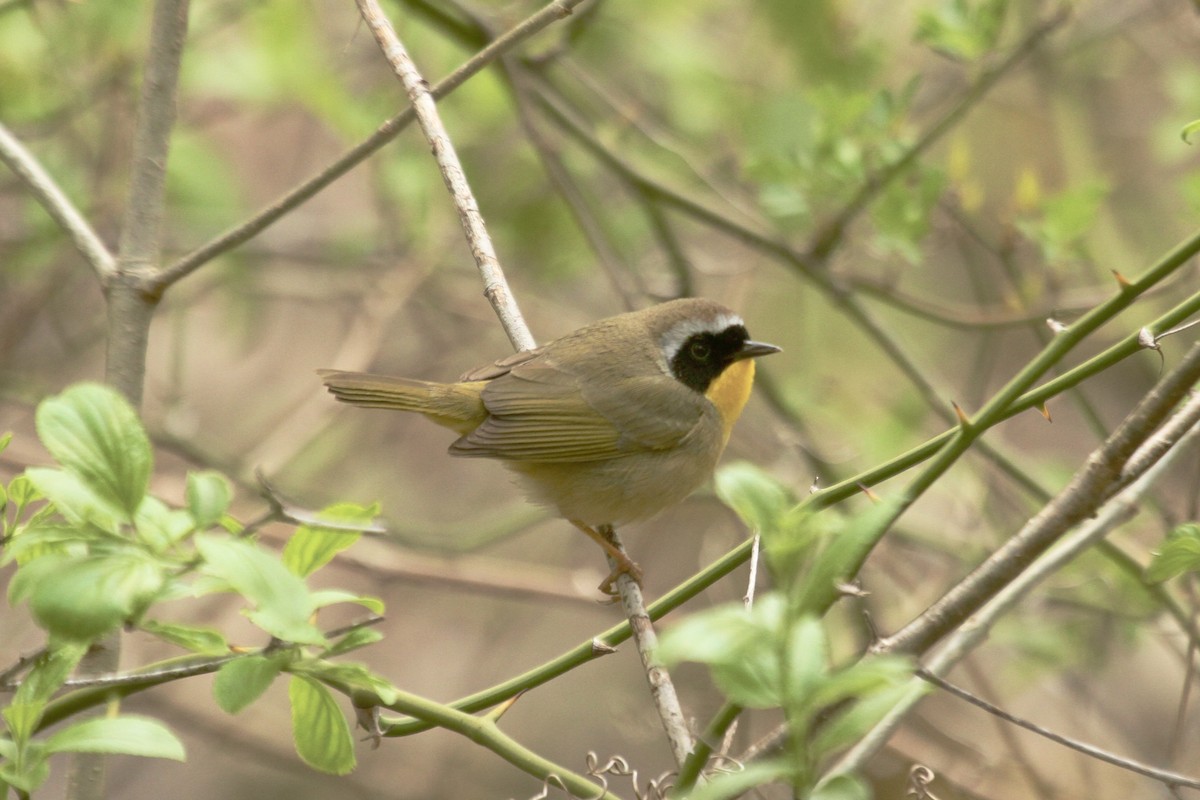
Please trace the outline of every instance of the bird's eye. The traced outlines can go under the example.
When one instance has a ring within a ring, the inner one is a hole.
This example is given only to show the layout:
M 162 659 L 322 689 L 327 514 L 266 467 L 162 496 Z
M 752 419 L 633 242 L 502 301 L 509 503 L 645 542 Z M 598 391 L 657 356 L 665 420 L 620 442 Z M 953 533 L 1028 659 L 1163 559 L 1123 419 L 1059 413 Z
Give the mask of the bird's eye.
M 695 360 L 703 362 L 708 360 L 711 354 L 711 349 L 709 345 L 702 341 L 696 341 L 689 344 L 689 353 Z

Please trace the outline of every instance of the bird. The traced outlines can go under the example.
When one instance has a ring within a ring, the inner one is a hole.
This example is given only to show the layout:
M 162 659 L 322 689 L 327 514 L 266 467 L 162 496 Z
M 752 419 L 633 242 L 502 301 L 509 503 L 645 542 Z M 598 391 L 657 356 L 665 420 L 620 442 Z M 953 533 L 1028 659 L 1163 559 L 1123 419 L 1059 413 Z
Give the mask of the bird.
M 416 412 L 459 435 L 449 447 L 450 456 L 499 459 L 516 473 L 530 500 L 553 509 L 603 548 L 616 565 L 598 588 L 609 596 L 622 573 L 641 584 L 642 570 L 612 539 L 614 527 L 649 518 L 684 499 L 711 476 L 751 392 L 756 358 L 781 351 L 774 345 L 752 340 L 741 317 L 720 303 L 704 298 L 682 298 L 602 319 L 534 349 L 521 351 L 463 374 L 457 382 L 443 383 L 368 373 L 324 369 L 317 372 L 336 400 L 362 407 Z

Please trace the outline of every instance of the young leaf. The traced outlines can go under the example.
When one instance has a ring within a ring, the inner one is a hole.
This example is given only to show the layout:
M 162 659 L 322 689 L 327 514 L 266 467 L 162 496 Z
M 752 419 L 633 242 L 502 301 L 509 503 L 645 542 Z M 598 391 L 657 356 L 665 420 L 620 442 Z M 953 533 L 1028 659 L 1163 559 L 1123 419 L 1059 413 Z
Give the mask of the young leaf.
M 280 672 L 281 667 L 280 660 L 259 655 L 250 655 L 224 664 L 218 671 L 214 683 L 214 695 L 219 706 L 228 713 L 236 714 L 263 694 Z
M 0 454 L 8 447 L 11 442 L 13 435 L 10 431 L 0 435 Z
M 73 641 L 93 640 L 140 613 L 155 597 L 162 588 L 166 579 L 161 567 L 137 551 L 122 552 L 78 557 L 44 556 L 22 567 L 14 578 L 10 591 L 18 597 L 28 595 L 31 611 L 39 624 L 54 635 Z
M 930 687 L 922 681 L 910 681 L 878 689 L 860 698 L 822 725 L 809 745 L 817 758 L 822 757 L 842 749 L 857 741 L 897 705 L 914 695 L 919 696 L 929 691 Z
M 58 396 L 46 399 L 38 407 L 35 419 L 39 436 L 47 449 L 67 470 L 75 474 L 99 495 L 123 510 L 127 518 L 131 518 L 147 491 L 152 465 L 152 453 L 149 441 L 135 411 L 124 397 L 111 388 L 97 384 L 85 383 L 71 387 Z
M 734 510 L 750 529 L 758 533 L 771 530 L 780 518 L 793 503 L 793 499 L 784 487 L 759 468 L 746 462 L 735 462 L 720 469 L 715 477 L 716 491 L 721 501 Z
M 784 759 L 772 759 L 752 762 L 739 771 L 720 774 L 688 795 L 688 800 L 730 800 L 746 793 L 758 786 L 789 779 L 792 773 L 790 765 Z
M 73 644 L 63 644 L 39 655 L 17 690 L 10 704 L 4 709 L 3 714 L 10 735 L 15 741 L 26 742 L 33 734 L 47 702 L 69 676 L 86 651 L 86 646 Z
M 786 695 L 782 698 L 783 704 L 789 707 L 808 703 L 813 693 L 827 680 L 829 653 L 829 644 L 821 620 L 809 614 L 791 622 L 786 641 L 787 667 L 786 681 L 781 688 L 781 693 L 786 689 Z
M 375 643 L 383 639 L 383 634 L 371 628 L 357 628 L 335 642 L 323 652 L 322 656 L 326 658 L 344 654 Z
M 257 607 L 246 615 L 263 630 L 282 640 L 302 644 L 325 645 L 325 639 L 310 621 L 315 606 L 304 582 L 265 551 L 246 541 L 211 535 L 197 535 L 196 545 L 205 562 L 204 571 L 227 582 L 232 588 Z
M 160 500 L 152 495 L 147 495 L 140 504 L 134 520 L 134 525 L 140 540 L 146 543 L 157 552 L 163 552 L 194 530 L 195 525 L 192 517 L 188 512 L 170 508 Z
M 291 669 L 295 673 L 340 683 L 355 689 L 365 690 L 372 693 L 385 705 L 394 702 L 397 696 L 397 690 L 389 681 L 377 675 L 361 664 L 333 662 L 321 659 L 298 661 Z
M 328 563 L 336 554 L 356 543 L 362 534 L 354 531 L 307 525 L 300 526 L 286 544 L 283 553 L 283 562 L 290 571 L 302 577 L 306 577 Z M 378 505 L 365 507 L 349 503 L 337 503 L 322 510 L 319 515 L 328 521 L 352 525 L 372 523 L 378 512 Z
M 330 774 L 343 775 L 353 770 L 356 764 L 353 739 L 346 719 L 329 691 L 317 681 L 301 676 L 293 676 L 289 685 L 289 695 L 291 704 L 294 740 L 298 754 L 304 761 L 317 770 Z
M 364 607 L 376 614 L 383 614 L 385 609 L 383 601 L 376 597 L 356 595 L 342 590 L 330 589 L 311 592 L 311 597 L 315 608 L 321 608 L 340 603 L 353 603 Z
M 214 471 L 189 472 L 187 476 L 186 499 L 188 510 L 197 529 L 204 529 L 216 524 L 226 512 L 232 499 L 232 489 L 228 480 L 225 476 Z
M 123 523 L 128 521 L 127 515 L 109 499 L 97 492 L 75 473 L 53 468 L 31 467 L 26 470 L 26 477 L 31 485 L 54 504 L 56 508 L 72 525 L 82 529 L 90 524 L 110 533 L 118 533 Z
M 1156 552 L 1146 571 L 1146 580 L 1156 584 L 1184 573 L 1200 570 L 1200 525 L 1189 523 L 1178 527 L 1171 532 L 1163 546 Z
M 837 531 L 831 535 L 827 544 L 818 556 L 806 580 L 798 583 L 795 612 L 810 613 L 821 616 L 838 597 L 837 584 L 852 579 L 871 550 L 880 540 L 895 517 L 897 507 L 902 501 L 895 497 L 883 499 L 866 510 L 846 519 Z
M 184 748 L 178 738 L 165 726 L 156 720 L 132 715 L 124 715 L 116 717 L 92 719 L 76 723 L 50 736 L 46 742 L 47 752 L 81 752 L 119 754 L 163 758 L 181 761 L 185 760 Z
M 24 749 L 20 762 L 0 763 L 0 788 L 6 784 L 29 796 L 45 782 L 49 775 L 48 755 L 39 742 L 31 742 Z
M 831 776 L 818 784 L 808 796 L 808 800 L 870 800 L 872 796 L 870 789 L 857 775 L 843 773 Z
M 169 623 L 152 620 L 141 620 L 139 628 L 158 638 L 202 655 L 222 655 L 229 652 L 229 646 L 223 635 L 215 629 L 178 623 Z

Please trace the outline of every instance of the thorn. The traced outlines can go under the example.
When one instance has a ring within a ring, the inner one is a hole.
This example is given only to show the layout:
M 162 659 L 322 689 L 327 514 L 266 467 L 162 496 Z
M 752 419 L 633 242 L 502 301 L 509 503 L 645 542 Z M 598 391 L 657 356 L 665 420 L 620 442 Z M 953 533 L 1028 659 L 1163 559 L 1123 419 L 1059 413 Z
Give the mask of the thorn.
M 1045 319 L 1046 324 L 1054 334 L 1059 334 L 1067 330 L 1067 325 L 1060 321 L 1052 317 Z
M 1041 414 L 1046 420 L 1048 422 L 1053 422 L 1050 410 L 1047 403 L 1043 403 L 1038 409 Z
M 834 586 L 840 595 L 848 597 L 863 598 L 869 596 L 870 592 L 862 588 L 857 582 L 853 582 L 835 581 Z
M 525 690 L 523 690 L 497 706 L 487 713 L 483 718 L 494 723 L 498 721 L 506 712 L 512 708 L 525 692 Z
M 970 420 L 960 406 L 956 402 L 952 401 L 952 406 L 955 412 L 960 427 L 964 429 L 969 429 L 971 425 Z
M 863 483 L 859 482 L 857 485 L 862 493 L 870 500 L 877 503 L 881 500 L 878 495 L 872 491 L 870 487 Z
M 618 652 L 618 649 L 603 642 L 597 638 L 594 638 L 591 643 L 592 650 L 592 654 L 597 656 L 606 655 Z
M 1139 346 L 1145 349 L 1159 350 L 1160 346 L 1157 339 L 1151 330 L 1147 327 L 1142 327 L 1138 333 L 1137 339 Z
M 1123 291 L 1132 285 L 1130 281 L 1118 271 L 1114 269 L 1111 271 L 1119 286 Z

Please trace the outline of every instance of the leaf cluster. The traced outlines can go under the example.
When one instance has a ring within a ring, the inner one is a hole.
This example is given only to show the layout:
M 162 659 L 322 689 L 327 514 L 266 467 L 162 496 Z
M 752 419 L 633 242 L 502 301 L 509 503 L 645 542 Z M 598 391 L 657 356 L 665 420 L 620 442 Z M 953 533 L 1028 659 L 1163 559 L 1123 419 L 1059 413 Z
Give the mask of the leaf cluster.
M 9 704 L 2 710 L 7 732 L 0 739 L 0 784 L 30 793 L 48 777 L 50 756 L 64 752 L 101 752 L 183 759 L 183 744 L 160 722 L 127 715 L 75 722 L 49 736 L 40 736 L 46 718 L 57 718 L 70 675 L 87 649 L 122 628 L 138 629 L 191 652 L 189 666 L 204 664 L 217 671 L 216 703 L 232 714 L 253 703 L 283 671 L 292 674 L 291 699 L 296 747 L 302 758 L 317 769 L 341 775 L 354 767 L 352 734 L 327 684 L 346 692 L 362 691 L 384 703 L 395 699 L 392 686 L 360 665 L 328 660 L 379 639 L 374 631 L 356 627 L 332 640 L 315 625 L 318 610 L 336 603 L 355 603 L 377 614 L 384 610 L 381 601 L 340 590 L 311 590 L 304 580 L 360 537 L 349 526 L 369 523 L 378 509 L 345 504 L 332 505 L 318 516 L 339 528 L 299 525 L 280 555 L 272 552 L 229 513 L 233 495 L 229 480 L 212 470 L 188 473 L 183 507 L 175 508 L 150 492 L 154 450 L 134 410 L 120 394 L 105 386 L 85 382 L 41 403 L 36 414 L 37 433 L 57 466 L 30 468 L 0 490 L 1 563 L 18 565 L 7 592 L 10 604 L 26 604 L 35 622 L 46 631 L 47 643 L 38 656 L 8 672 L 6 680 L 25 670 Z M 220 631 L 161 617 L 164 602 L 216 592 L 235 593 L 245 601 L 244 615 L 269 638 L 264 648 L 234 648 Z M 148 666 L 129 678 L 152 682 L 172 679 L 169 665 Z
M 845 582 L 853 576 L 893 508 L 886 502 L 853 516 L 838 517 L 831 511 L 817 512 L 796 503 L 785 488 L 759 469 L 745 463 L 726 466 L 717 477 L 718 494 L 761 538 L 763 556 L 774 586 L 750 605 L 728 604 L 694 615 L 667 631 L 658 655 L 668 663 L 691 661 L 706 664 L 717 687 L 731 703 L 748 708 L 781 708 L 788 725 L 788 742 L 783 755 L 747 766 L 746 770 L 718 777 L 691 796 L 704 799 L 733 797 L 759 784 L 781 780 L 791 785 L 798 796 L 824 799 L 868 796 L 865 788 L 854 776 L 838 775 L 818 784 L 819 769 L 830 757 L 859 738 L 911 689 L 912 662 L 897 656 L 866 657 L 843 664 L 834 663 L 823 618 L 842 593 Z

